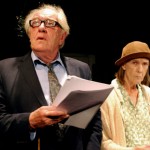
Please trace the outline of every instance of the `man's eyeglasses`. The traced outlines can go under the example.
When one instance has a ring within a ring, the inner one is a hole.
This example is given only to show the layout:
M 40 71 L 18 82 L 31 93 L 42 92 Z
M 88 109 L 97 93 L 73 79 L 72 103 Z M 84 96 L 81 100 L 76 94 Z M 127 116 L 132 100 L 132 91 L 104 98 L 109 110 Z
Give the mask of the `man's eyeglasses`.
M 34 27 L 39 27 L 43 22 L 44 24 L 44 26 L 49 28 L 53 27 L 58 26 L 61 28 L 62 28 L 60 24 L 57 22 L 53 20 L 49 19 L 45 20 L 33 19 L 34 20 L 30 20 L 29 23 L 31 27 L 36 28 Z

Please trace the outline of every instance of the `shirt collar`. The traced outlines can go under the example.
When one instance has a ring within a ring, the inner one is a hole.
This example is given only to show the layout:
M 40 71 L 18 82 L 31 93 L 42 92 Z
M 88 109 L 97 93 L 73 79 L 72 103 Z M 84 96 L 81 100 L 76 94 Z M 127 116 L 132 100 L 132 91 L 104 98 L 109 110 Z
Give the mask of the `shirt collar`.
M 35 65 L 35 60 L 38 60 L 42 63 L 46 65 L 43 61 L 38 58 L 32 50 L 31 55 L 31 57 Z M 59 52 L 55 60 L 51 62 L 53 63 L 57 61 L 64 67 L 64 65 L 60 57 L 60 53 Z

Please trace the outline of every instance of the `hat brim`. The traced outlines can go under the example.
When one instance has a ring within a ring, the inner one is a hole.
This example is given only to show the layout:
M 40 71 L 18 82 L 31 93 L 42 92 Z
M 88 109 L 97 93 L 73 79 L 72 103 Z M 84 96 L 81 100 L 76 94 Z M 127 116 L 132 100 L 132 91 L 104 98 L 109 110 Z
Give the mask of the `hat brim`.
M 115 65 L 120 66 L 121 66 L 125 63 L 133 59 L 140 58 L 146 58 L 150 60 L 150 53 L 144 52 L 137 52 L 139 53 L 134 53 L 126 56 L 119 59 L 115 62 Z

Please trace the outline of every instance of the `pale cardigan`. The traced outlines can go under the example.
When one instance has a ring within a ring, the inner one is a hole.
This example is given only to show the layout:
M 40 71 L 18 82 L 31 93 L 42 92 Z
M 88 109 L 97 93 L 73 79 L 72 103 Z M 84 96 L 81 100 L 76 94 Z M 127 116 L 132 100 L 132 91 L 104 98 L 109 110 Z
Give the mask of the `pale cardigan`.
M 116 79 L 115 78 L 112 82 L 112 84 L 114 87 L 114 88 L 109 95 L 100 108 L 101 110 L 102 123 L 103 131 L 103 137 L 101 146 L 101 150 L 132 150 L 135 148 L 131 147 L 126 147 L 126 143 L 125 132 L 122 118 L 120 105 L 122 101 L 122 97 L 120 91 L 119 89 L 118 91 L 118 85 L 116 81 Z M 148 86 L 142 85 L 140 84 L 143 94 L 150 105 L 150 89 Z

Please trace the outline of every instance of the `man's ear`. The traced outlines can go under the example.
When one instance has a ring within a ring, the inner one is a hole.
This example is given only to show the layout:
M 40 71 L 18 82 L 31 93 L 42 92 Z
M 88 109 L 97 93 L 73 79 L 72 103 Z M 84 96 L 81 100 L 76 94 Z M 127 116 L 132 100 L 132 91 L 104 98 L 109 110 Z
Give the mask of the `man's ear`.
M 63 45 L 65 40 L 67 36 L 67 33 L 65 32 L 63 32 L 60 39 L 60 43 L 58 44 Z

